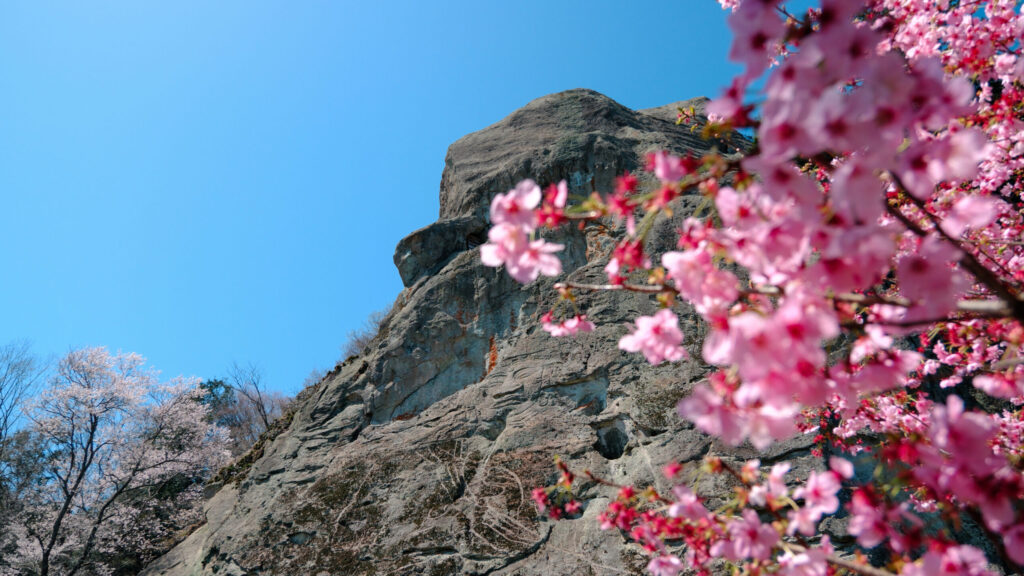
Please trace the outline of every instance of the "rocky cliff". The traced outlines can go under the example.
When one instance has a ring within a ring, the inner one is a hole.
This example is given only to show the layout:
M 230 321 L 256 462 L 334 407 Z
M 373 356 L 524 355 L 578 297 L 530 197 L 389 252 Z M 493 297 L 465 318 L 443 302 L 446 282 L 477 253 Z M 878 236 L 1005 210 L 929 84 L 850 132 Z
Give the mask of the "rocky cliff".
M 593 91 L 573 90 L 537 99 L 498 123 L 461 139 L 450 147 L 441 181 L 439 221 L 401 240 L 394 257 L 405 287 L 371 345 L 304 393 L 291 417 L 228 476 L 207 502 L 207 523 L 146 570 L 146 575 L 240 574 L 306 574 L 543 575 L 639 573 L 646 562 L 641 552 L 616 533 L 599 531 L 595 518 L 614 495 L 604 487 L 583 484 L 583 518 L 554 523 L 538 518 L 529 497 L 530 488 L 554 482 L 553 455 L 559 455 L 577 470 L 587 468 L 614 481 L 665 486 L 658 467 L 669 460 L 694 462 L 710 452 L 730 459 L 752 456 L 753 450 L 718 445 L 675 417 L 673 407 L 708 369 L 698 361 L 654 367 L 615 348 L 630 319 L 656 309 L 644 296 L 604 293 L 582 295 L 581 303 L 599 329 L 575 339 L 552 339 L 540 329 L 539 317 L 556 302 L 551 278 L 521 287 L 502 271 L 482 266 L 476 247 L 486 239 L 489 199 L 528 176 L 543 184 L 566 178 L 574 195 L 611 190 L 614 176 L 642 167 L 644 153 L 663 148 L 677 153 L 706 150 L 708 143 L 675 120 L 676 104 L 635 112 Z M 617 232 L 608 223 L 551 237 L 567 245 L 562 257 L 567 276 L 577 281 L 599 281 Z M 700 202 L 697 196 L 677 199 L 674 221 L 661 217 L 650 242 L 656 252 L 672 248 L 674 226 Z M 699 358 L 702 327 L 691 310 L 678 306 L 692 358 Z M 817 465 L 800 440 L 773 448 L 763 459 L 802 457 L 803 467 Z M 711 497 L 728 493 L 731 488 L 713 479 L 698 488 Z M 703 99 L 677 104 L 702 108 Z

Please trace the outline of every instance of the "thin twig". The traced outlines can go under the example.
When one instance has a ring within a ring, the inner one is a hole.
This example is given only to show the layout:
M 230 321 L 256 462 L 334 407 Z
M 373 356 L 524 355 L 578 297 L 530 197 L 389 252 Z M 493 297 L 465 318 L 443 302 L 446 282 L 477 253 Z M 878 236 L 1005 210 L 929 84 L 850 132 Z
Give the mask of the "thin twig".
M 603 212 L 596 210 L 590 210 L 592 211 L 580 212 L 565 212 L 564 217 L 568 220 L 591 220 L 603 216 Z
M 999 371 L 1019 365 L 1024 363 L 1024 357 L 1018 356 L 1019 357 L 1008 358 L 995 363 L 990 368 L 991 371 Z
M 826 561 L 836 566 L 867 576 L 895 576 L 891 572 L 872 566 L 858 563 L 847 559 L 842 558 L 834 554 L 830 554 L 826 556 Z M 793 544 L 788 544 L 789 548 L 798 553 L 806 553 L 809 549 L 802 546 Z
M 655 294 L 664 292 L 673 293 L 678 292 L 670 286 L 662 284 L 650 285 L 624 284 L 592 284 L 572 282 L 564 282 L 555 285 L 556 290 L 560 288 L 569 288 L 598 291 L 604 290 L 609 291 L 629 291 L 650 294 Z
M 1001 299 L 965 299 L 957 302 L 956 311 L 990 317 L 1006 317 L 1012 315 L 1012 306 Z M 831 296 L 831 300 L 857 304 L 867 306 L 877 304 L 882 304 L 905 308 L 911 307 L 913 302 L 903 297 L 853 293 L 842 293 Z M 782 295 L 782 291 L 778 287 L 772 286 L 759 286 L 747 291 L 749 293 L 754 293 L 772 296 Z M 952 322 L 957 319 L 947 319 Z

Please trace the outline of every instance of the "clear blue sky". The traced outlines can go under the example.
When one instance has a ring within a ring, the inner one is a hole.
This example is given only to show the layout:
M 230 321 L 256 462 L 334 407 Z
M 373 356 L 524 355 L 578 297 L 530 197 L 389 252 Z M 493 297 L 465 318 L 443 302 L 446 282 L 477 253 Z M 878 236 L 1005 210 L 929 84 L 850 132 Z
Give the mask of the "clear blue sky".
M 0 341 L 30 339 L 38 355 L 58 355 L 73 347 L 100 345 L 143 354 L 166 375 L 219 376 L 234 362 L 258 364 L 274 388 L 293 394 L 311 369 L 332 367 L 346 336 L 374 310 L 389 306 L 402 288 L 391 258 L 398 239 L 438 217 L 438 187 L 447 146 L 459 137 L 493 123 L 538 96 L 576 87 L 592 88 L 636 109 L 701 95 L 716 96 L 737 70 L 725 60 L 729 40 L 724 14 L 713 0 L 622 3 L 609 1 L 419 2 L 277 1 L 12 1 L 0 5 Z

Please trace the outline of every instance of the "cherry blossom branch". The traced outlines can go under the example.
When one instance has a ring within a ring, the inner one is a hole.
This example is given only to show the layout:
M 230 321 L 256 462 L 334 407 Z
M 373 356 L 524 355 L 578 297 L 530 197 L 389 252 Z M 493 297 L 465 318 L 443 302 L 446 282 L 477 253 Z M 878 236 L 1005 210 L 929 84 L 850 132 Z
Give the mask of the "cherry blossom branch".
M 951 243 L 962 255 L 960 263 L 980 281 L 1004 300 L 1009 308 L 1011 315 L 1024 322 L 1024 303 L 1006 284 L 984 265 L 956 239 L 952 238 L 940 225 L 936 218 L 926 207 L 924 202 L 909 193 L 906 187 L 896 174 L 889 172 L 890 179 L 899 190 L 901 195 L 917 207 L 933 224 L 938 234 Z M 899 210 L 887 203 L 887 208 L 891 214 L 897 215 L 916 234 L 921 235 L 926 233 L 919 227 L 903 217 Z
M 678 294 L 676 289 L 666 284 L 645 285 L 624 283 L 620 284 L 598 284 L 574 282 L 562 282 L 555 285 L 555 290 L 568 288 L 595 291 L 626 291 L 647 294 L 669 293 Z M 965 299 L 957 302 L 956 311 L 983 317 L 1010 317 L 1015 315 L 1013 306 L 1002 299 L 991 299 L 977 300 Z M 906 298 L 852 293 L 842 293 L 831 296 L 832 300 L 869 306 L 875 304 L 882 304 L 906 308 L 912 307 L 913 303 Z M 761 286 L 746 291 L 745 294 L 758 294 L 770 296 L 782 296 L 782 290 L 773 286 Z M 933 321 L 957 321 L 957 318 L 942 318 Z
M 993 364 L 990 368 L 990 370 L 995 371 L 999 371 L 1019 365 L 1024 363 L 1024 357 L 1017 356 L 1019 357 L 1010 358 L 1002 360 Z
M 910 231 L 920 238 L 923 238 L 927 236 L 927 232 L 920 227 L 899 210 L 899 208 L 891 203 L 886 202 L 886 209 L 889 214 L 898 220 Z
M 1006 302 L 1000 299 L 965 299 L 957 302 L 956 311 L 988 317 L 1008 317 L 1013 315 L 1011 306 Z M 908 299 L 896 296 L 873 295 L 854 293 L 842 293 L 831 296 L 831 300 L 868 306 L 876 304 L 882 304 L 905 308 L 910 308 L 914 304 Z M 774 296 L 782 295 L 782 290 L 774 286 L 759 286 L 746 292 Z M 954 317 L 949 319 L 949 321 L 957 321 Z
M 868 565 L 858 563 L 838 556 L 834 554 L 827 554 L 824 559 L 829 563 L 837 567 L 866 576 L 895 576 L 891 572 Z M 798 536 L 801 545 L 780 540 L 777 546 L 780 550 L 806 554 L 811 548 L 804 539 Z M 584 475 L 589 479 L 597 484 L 618 489 L 626 488 L 625 486 L 606 480 L 594 474 L 589 470 L 585 470 Z M 718 460 L 718 465 L 744 485 L 749 487 L 749 483 L 744 479 L 742 475 L 725 462 Z M 654 493 L 655 500 L 664 504 L 673 504 L 673 501 Z M 779 521 L 784 520 L 777 510 L 769 509 L 770 513 Z
M 833 554 L 827 554 L 825 557 L 826 561 L 836 566 L 868 576 L 894 576 L 892 573 L 869 565 L 860 564 L 840 557 Z M 809 550 L 809 546 L 802 536 L 797 535 L 798 539 L 801 544 L 794 544 L 780 541 L 781 546 L 792 550 L 799 553 L 805 553 Z M 719 459 L 719 465 L 744 485 L 749 487 L 750 483 L 738 472 L 726 463 Z M 769 508 L 769 512 L 779 521 L 784 520 L 777 510 Z
M 606 480 L 594 474 L 588 469 L 584 470 L 584 475 L 590 480 L 600 485 L 619 489 L 626 488 L 626 486 Z M 669 505 L 673 503 L 673 501 L 658 494 L 652 487 L 652 495 L 655 500 L 663 504 Z
M 563 282 L 555 285 L 555 289 L 564 288 L 570 288 L 595 291 L 628 291 L 647 294 L 670 293 L 677 293 L 676 289 L 670 286 L 662 284 L 651 285 L 623 284 L 593 284 L 573 282 Z
M 998 553 L 1005 566 L 1010 566 L 1015 563 L 1009 557 L 1005 549 L 1004 545 L 1001 544 L 999 535 L 990 530 L 979 511 L 968 506 L 965 510 L 966 514 L 975 522 L 991 545 Z
M 718 465 L 725 470 L 748 489 L 752 487 L 752 483 L 743 477 L 743 475 L 738 472 L 722 460 L 718 460 Z M 767 507 L 769 513 L 774 517 L 777 522 L 786 522 L 786 520 L 774 507 Z M 795 535 L 800 544 L 807 546 L 808 544 L 805 538 L 799 534 Z
M 927 480 L 892 484 L 879 478 L 856 491 L 847 508 L 859 523 L 850 533 L 865 550 L 889 541 L 895 564 L 874 567 L 862 556 L 839 558 L 826 544 L 811 546 L 797 539 L 820 534 L 818 519 L 839 509 L 837 494 L 850 472 L 812 473 L 798 492 L 790 492 L 774 469 L 762 486 L 757 463 L 748 468 L 713 467 L 740 479 L 736 496 L 710 512 L 687 486 L 674 486 L 667 515 L 653 488 L 641 494 L 588 474 L 592 480 L 621 490 L 602 517 L 602 529 L 617 527 L 655 555 L 647 570 L 660 576 L 676 576 L 686 566 L 662 544 L 683 537 L 695 568 L 716 557 L 742 561 L 748 569 L 788 574 L 830 571 L 889 576 L 898 564 L 923 575 L 950 565 L 950 574 L 987 574 L 983 552 L 972 545 L 952 546 L 942 528 L 924 527 L 903 503 L 894 506 L 896 491 L 922 498 L 923 505 L 952 501 L 950 514 L 967 509 L 979 523 L 998 519 L 1001 529 L 987 535 L 1005 554 L 1002 564 L 1024 566 L 1024 524 L 1018 507 L 1024 492 L 1020 461 L 1020 410 L 977 418 L 957 394 L 930 406 L 902 389 L 944 366 L 952 370 L 943 385 L 991 370 L 972 385 L 996 398 L 1018 399 L 1024 391 L 1019 369 L 1020 328 L 1007 320 L 1024 320 L 1024 287 L 1019 280 L 1021 214 L 994 208 L 996 195 L 1020 207 L 1020 155 L 1012 152 L 1022 139 L 1005 125 L 1018 120 L 1024 91 L 1016 80 L 1021 64 L 1009 48 L 1024 18 L 1002 6 L 987 19 L 972 12 L 988 2 L 955 2 L 943 7 L 886 0 L 862 4 L 837 2 L 817 12 L 791 14 L 775 2 L 722 1 L 737 35 L 731 55 L 747 69 L 708 109 L 722 125 L 754 127 L 759 139 L 744 150 L 743 173 L 729 181 L 716 154 L 684 159 L 662 152 L 651 155 L 648 167 L 662 187 L 636 196 L 636 178 L 617 182 L 614 196 L 591 195 L 574 220 L 611 216 L 627 223 L 628 238 L 619 242 L 606 269 L 608 283 L 569 282 L 556 285 L 563 298 L 577 305 L 572 289 L 634 292 L 656 297 L 663 307 L 679 295 L 716 326 L 715 365 L 729 367 L 713 373 L 679 405 L 679 412 L 701 430 L 732 444 L 749 439 L 759 450 L 820 420 L 821 442 L 854 449 L 862 429 L 887 435 L 891 457 L 928 470 Z M 660 267 L 625 284 L 624 272 L 651 266 L 643 242 L 660 210 L 694 183 L 706 197 L 680 230 L 680 251 L 666 254 Z M 655 317 L 641 317 L 618 348 L 643 354 L 652 365 L 681 357 L 681 335 L 673 310 L 661 309 Z M 866 363 L 845 358 L 845 372 L 828 383 L 846 398 L 869 401 L 852 413 L 836 411 L 835 400 L 822 400 L 822 374 L 829 374 L 836 336 L 855 336 Z M 933 53 L 932 40 L 909 40 L 893 35 L 919 13 L 927 17 L 946 12 L 958 23 L 939 33 L 943 71 L 911 53 Z M 511 240 L 483 251 L 488 265 L 500 265 L 496 253 L 521 277 L 546 265 L 539 245 L 528 254 Z M 914 352 L 892 341 L 902 331 L 892 327 L 931 328 Z M 753 287 L 717 261 L 722 256 L 772 283 Z M 790 281 L 805 279 L 808 272 L 821 275 L 820 289 L 787 289 Z M 586 322 L 580 312 L 559 326 L 545 320 L 545 329 L 555 335 L 573 334 L 567 322 Z M 947 489 L 932 479 L 951 472 L 963 476 L 964 485 Z M 519 210 L 492 210 L 492 222 L 514 221 Z M 854 101 L 875 106 L 873 114 L 850 114 Z M 720 218 L 701 220 L 703 206 L 714 204 Z M 686 531 L 707 520 L 715 530 L 694 534 Z M 567 514 L 569 505 L 557 501 L 551 518 Z M 772 78 L 763 89 L 750 81 L 767 73 Z M 522 191 L 519 186 L 499 200 L 500 208 Z M 919 361 L 930 350 L 936 358 L 922 370 Z M 965 186 L 935 188 L 939 182 L 965 181 Z M 821 54 L 797 48 L 807 38 Z M 786 410 L 762 410 L 769 399 Z M 822 93 L 854 96 L 821 101 Z M 897 230 L 872 217 L 886 214 Z M 995 49 L 996 59 L 980 60 L 974 53 L 990 54 Z M 868 48 L 890 42 L 883 55 Z M 862 211 L 862 196 L 877 203 Z M 766 71 L 770 60 L 778 63 L 778 73 Z M 871 154 L 847 153 L 871 145 Z M 793 425 L 791 413 L 809 417 Z M 836 261 L 814 261 L 828 252 Z M 978 25 L 992 34 L 972 34 Z M 748 403 L 735 402 L 741 389 Z M 879 189 L 878 174 L 889 184 Z
M 583 212 L 574 212 L 566 211 L 564 214 L 565 219 L 570 220 L 589 221 L 600 217 L 603 215 L 601 211 L 594 210 Z
M 829 554 L 825 557 L 827 562 L 841 568 L 867 576 L 894 576 L 894 573 L 868 565 L 855 562 L 851 560 L 845 559 L 834 554 Z M 799 553 L 806 553 L 809 548 L 794 544 L 786 544 L 793 551 Z

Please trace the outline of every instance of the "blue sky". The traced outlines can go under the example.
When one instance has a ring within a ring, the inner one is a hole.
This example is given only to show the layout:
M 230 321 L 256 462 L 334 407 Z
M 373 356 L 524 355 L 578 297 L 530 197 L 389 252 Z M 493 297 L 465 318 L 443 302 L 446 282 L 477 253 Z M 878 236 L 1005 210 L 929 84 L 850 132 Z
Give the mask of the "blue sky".
M 293 394 L 312 369 L 333 367 L 347 334 L 375 310 L 389 306 L 402 288 L 391 258 L 398 239 L 438 217 L 438 188 L 447 145 L 462 136 L 497 121 L 538 96 L 576 87 L 592 88 L 636 109 L 702 95 L 716 96 L 738 69 L 725 61 L 729 41 L 724 14 L 713 0 L 633 3 L 627 12 L 619 2 L 402 2 L 292 1 L 57 2 L 26 0 L 0 4 L 0 342 L 28 338 L 39 355 L 59 355 L 74 347 L 101 345 L 142 354 L 166 375 L 217 377 L 234 362 L 258 364 L 271 387 Z

